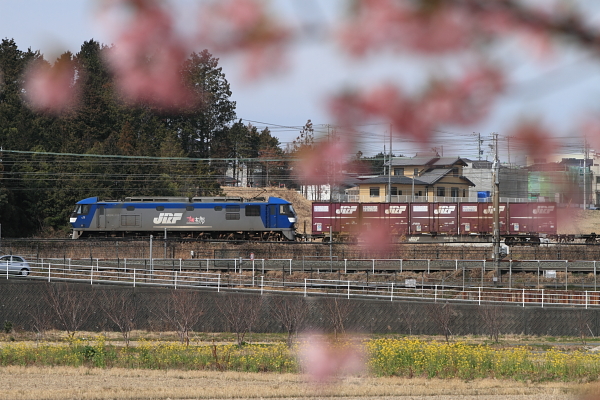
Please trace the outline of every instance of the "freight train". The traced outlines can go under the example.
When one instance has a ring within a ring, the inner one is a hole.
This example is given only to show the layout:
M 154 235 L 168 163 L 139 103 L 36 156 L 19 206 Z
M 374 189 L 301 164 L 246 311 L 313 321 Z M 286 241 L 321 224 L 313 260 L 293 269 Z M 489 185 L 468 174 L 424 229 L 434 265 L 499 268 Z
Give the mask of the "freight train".
M 128 197 L 124 201 L 108 200 L 101 200 L 97 197 L 90 197 L 78 202 L 70 217 L 73 239 L 85 237 L 122 237 L 155 235 L 160 238 L 164 235 L 195 239 L 290 241 L 297 239 L 295 233 L 297 216 L 291 203 L 277 197 L 257 198 L 247 201 L 238 197 L 132 197 Z
M 421 242 L 460 241 L 491 241 L 494 229 L 494 207 L 490 203 L 472 202 L 448 203 L 344 203 L 312 202 L 312 238 L 337 241 L 354 240 L 362 233 L 371 229 L 385 230 L 398 241 Z M 499 217 L 500 235 L 508 245 L 540 243 L 540 238 L 557 238 L 557 212 L 556 203 L 549 202 L 525 203 L 503 203 L 499 203 Z

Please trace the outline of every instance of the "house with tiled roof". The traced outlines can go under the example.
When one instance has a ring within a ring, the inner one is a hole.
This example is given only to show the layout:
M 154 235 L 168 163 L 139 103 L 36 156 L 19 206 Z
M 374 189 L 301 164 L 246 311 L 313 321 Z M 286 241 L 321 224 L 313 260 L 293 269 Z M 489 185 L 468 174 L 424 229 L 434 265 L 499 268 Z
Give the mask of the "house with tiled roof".
M 441 157 L 437 154 L 418 154 L 413 158 L 404 157 L 392 158 L 391 163 L 387 162 L 385 166 L 386 171 L 383 175 L 367 177 L 356 177 L 354 183 L 358 190 L 358 202 L 408 202 L 412 201 L 425 202 L 454 202 L 467 200 L 469 196 L 469 188 L 476 185 L 463 175 L 463 168 L 468 165 L 465 160 L 459 157 Z

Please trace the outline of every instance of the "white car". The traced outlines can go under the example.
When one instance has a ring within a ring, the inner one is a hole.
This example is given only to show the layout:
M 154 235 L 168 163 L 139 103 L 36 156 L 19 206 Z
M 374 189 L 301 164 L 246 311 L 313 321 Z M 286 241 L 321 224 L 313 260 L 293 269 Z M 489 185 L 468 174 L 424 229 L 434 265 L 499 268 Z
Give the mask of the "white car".
M 25 276 L 29 275 L 31 268 L 29 264 L 23 257 L 14 255 L 5 255 L 0 258 L 0 274 L 16 274 L 20 275 Z

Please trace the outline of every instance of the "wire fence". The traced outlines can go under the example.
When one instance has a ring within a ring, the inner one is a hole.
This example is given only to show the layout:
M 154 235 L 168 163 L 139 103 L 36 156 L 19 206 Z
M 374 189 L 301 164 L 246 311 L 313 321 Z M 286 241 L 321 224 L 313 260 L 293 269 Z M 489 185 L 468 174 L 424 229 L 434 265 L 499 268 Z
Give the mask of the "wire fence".
M 566 284 L 564 289 L 549 289 L 545 287 L 523 288 L 485 286 L 486 281 L 480 280 L 481 285 L 468 284 L 463 273 L 463 284 L 431 282 L 422 274 L 421 279 L 409 278 L 402 280 L 392 280 L 393 275 L 385 274 L 373 277 L 373 273 L 389 263 L 405 265 L 403 261 L 421 261 L 417 260 L 339 260 L 347 269 L 349 264 L 370 262 L 371 279 L 327 279 L 326 275 L 315 278 L 295 273 L 301 266 L 291 260 L 175 260 L 156 259 L 95 260 L 93 264 L 84 260 L 69 260 L 65 263 L 54 259 L 46 259 L 31 264 L 28 276 L 10 274 L 7 270 L 0 276 L 7 279 L 23 279 L 88 283 L 92 285 L 118 285 L 175 288 L 207 289 L 218 292 L 231 289 L 265 293 L 294 292 L 305 297 L 326 295 L 348 298 L 368 298 L 393 301 L 402 299 L 468 303 L 473 304 L 507 303 L 524 307 L 537 307 L 562 306 L 587 308 L 600 308 L 600 292 L 595 289 L 596 264 L 588 265 L 585 269 L 594 271 L 594 290 L 564 290 L 570 287 Z M 537 280 L 557 278 L 547 278 L 549 272 L 556 272 L 553 264 L 546 268 L 541 262 L 536 261 Z M 447 261 L 445 268 L 454 267 L 454 272 L 464 272 L 465 264 Z M 487 266 L 491 264 L 483 260 L 471 262 L 481 265 L 481 276 L 485 276 Z M 218 272 L 225 266 L 221 263 L 233 263 L 230 272 Z M 269 268 L 276 268 L 281 274 L 269 274 Z M 568 262 L 565 267 L 565 280 L 569 269 Z M 387 275 L 388 280 L 377 279 Z M 540 271 L 545 271 L 545 277 L 541 276 Z

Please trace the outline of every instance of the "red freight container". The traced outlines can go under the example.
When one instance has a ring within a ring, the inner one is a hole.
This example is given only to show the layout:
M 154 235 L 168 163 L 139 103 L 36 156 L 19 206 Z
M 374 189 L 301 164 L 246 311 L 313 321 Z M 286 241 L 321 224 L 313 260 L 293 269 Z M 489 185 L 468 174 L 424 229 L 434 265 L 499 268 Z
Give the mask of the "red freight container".
M 383 203 L 384 211 L 385 215 L 389 220 L 389 225 L 393 234 L 401 235 L 405 235 L 409 234 L 409 203 Z
M 458 203 L 433 203 L 433 215 L 431 231 L 439 234 L 452 235 L 456 235 L 458 232 Z
M 552 234 L 557 234 L 556 223 L 557 218 L 556 213 L 556 207 L 554 203 L 513 203 L 510 205 L 509 228 L 509 233 L 514 235 L 531 233 Z
M 429 234 L 431 231 L 432 218 L 433 210 L 433 203 L 410 203 L 410 234 Z
M 312 204 L 312 235 L 328 235 L 331 227 L 331 233 L 345 233 L 354 232 L 359 222 L 359 203 L 318 203 L 316 202 Z
M 492 203 L 470 202 L 468 203 L 459 203 L 459 215 L 459 233 L 463 235 L 476 235 L 480 234 L 485 235 L 489 235 L 493 234 L 494 224 L 494 208 Z M 506 227 L 507 205 L 504 203 L 500 203 L 499 209 L 500 234 L 506 234 Z

